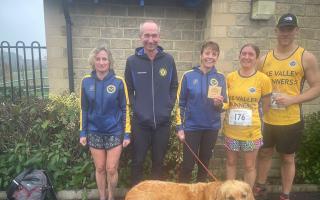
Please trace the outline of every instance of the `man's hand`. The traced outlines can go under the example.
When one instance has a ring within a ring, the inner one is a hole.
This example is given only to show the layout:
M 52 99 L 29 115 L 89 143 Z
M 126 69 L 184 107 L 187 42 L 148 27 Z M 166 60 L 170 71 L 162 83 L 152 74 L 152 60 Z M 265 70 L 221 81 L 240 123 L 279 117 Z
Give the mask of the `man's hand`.
M 293 104 L 295 104 L 295 96 L 290 96 L 286 94 L 280 93 L 280 94 L 276 96 L 274 100 L 276 101 L 276 104 L 282 107 L 286 107 L 289 106 Z

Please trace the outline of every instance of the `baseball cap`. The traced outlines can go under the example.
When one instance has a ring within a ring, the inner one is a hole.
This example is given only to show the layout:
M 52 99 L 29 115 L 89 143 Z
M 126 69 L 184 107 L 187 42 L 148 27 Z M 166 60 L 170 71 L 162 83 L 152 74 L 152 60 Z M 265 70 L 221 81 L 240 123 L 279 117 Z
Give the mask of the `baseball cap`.
M 297 21 L 297 17 L 293 14 L 289 13 L 282 15 L 279 19 L 277 26 L 278 27 L 282 27 L 289 26 L 298 27 Z

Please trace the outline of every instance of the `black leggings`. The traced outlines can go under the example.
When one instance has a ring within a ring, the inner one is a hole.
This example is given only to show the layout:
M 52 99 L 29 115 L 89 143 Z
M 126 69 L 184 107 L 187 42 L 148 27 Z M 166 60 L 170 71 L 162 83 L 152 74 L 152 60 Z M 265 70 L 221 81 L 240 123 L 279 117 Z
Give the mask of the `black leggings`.
M 218 130 L 212 131 L 214 130 L 202 130 L 200 131 L 195 131 L 185 132 L 185 139 L 187 143 L 191 148 L 198 156 L 202 163 L 208 168 L 210 157 L 211 159 L 213 149 L 217 140 Z M 181 169 L 179 176 L 179 182 L 187 183 L 191 181 L 192 170 L 193 170 L 196 160 L 191 152 L 185 144 L 183 147 L 183 159 Z M 207 173 L 200 163 L 197 162 L 198 167 L 197 178 L 197 182 L 205 182 L 207 178 Z

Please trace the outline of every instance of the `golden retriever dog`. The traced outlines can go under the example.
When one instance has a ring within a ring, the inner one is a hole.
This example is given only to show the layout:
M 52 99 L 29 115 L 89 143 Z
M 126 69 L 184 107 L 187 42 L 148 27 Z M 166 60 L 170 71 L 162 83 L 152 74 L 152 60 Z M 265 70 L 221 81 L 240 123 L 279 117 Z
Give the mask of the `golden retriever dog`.
M 254 200 L 253 194 L 250 186 L 246 183 L 241 181 L 235 180 L 230 180 L 223 182 L 196 183 L 197 184 L 184 184 L 171 182 L 157 181 L 150 181 L 144 181 L 133 187 L 126 195 L 125 200 Z

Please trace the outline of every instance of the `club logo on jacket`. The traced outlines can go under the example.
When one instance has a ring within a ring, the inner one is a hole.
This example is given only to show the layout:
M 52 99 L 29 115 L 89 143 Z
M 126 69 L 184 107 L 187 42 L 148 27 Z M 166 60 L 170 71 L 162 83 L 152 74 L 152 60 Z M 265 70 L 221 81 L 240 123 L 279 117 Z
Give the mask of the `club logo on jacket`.
M 251 93 L 252 94 L 256 92 L 256 88 L 252 87 L 251 86 L 248 90 L 250 94 Z
M 294 60 L 292 61 L 290 61 L 289 66 L 291 67 L 295 67 L 297 64 L 298 63 Z
M 215 79 L 214 78 L 210 79 L 210 82 L 209 82 L 211 86 L 218 86 L 218 81 Z
M 116 89 L 117 88 L 113 85 L 108 85 L 106 88 L 107 93 L 111 94 L 114 93 L 115 93 Z
M 161 67 L 159 71 L 160 76 L 165 77 L 167 74 L 167 69 L 165 67 Z

